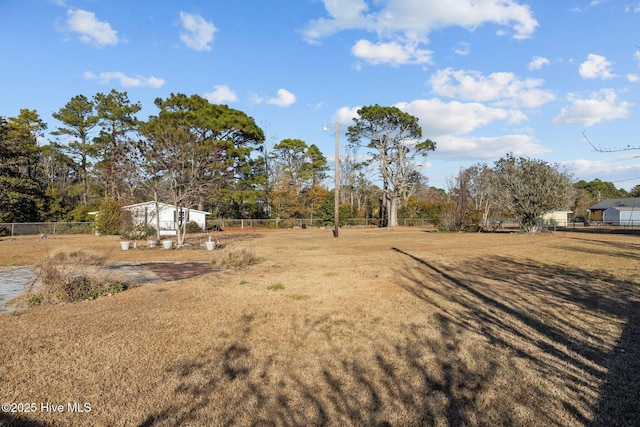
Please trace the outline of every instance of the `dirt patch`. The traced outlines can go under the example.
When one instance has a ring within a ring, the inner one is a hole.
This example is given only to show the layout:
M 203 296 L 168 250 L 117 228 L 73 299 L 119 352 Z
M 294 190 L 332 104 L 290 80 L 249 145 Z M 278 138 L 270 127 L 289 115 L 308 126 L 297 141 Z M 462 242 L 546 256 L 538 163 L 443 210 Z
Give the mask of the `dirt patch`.
M 215 268 L 209 264 L 200 262 L 182 263 L 164 263 L 156 262 L 154 263 L 142 263 L 141 267 L 149 270 L 165 281 L 171 281 L 187 279 L 222 270 Z

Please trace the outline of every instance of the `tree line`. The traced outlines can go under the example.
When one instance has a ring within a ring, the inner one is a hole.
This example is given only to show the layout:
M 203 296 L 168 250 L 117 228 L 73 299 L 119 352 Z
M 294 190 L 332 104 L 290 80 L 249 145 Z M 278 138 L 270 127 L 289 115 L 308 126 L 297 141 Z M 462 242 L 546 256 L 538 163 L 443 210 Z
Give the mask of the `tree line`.
M 129 99 L 127 93 L 113 90 L 92 96 L 77 95 L 51 115 L 59 124 L 49 132 L 51 140 L 43 142 L 48 126 L 35 110 L 22 109 L 16 117 L 0 117 L 0 222 L 84 221 L 106 201 L 126 204 L 154 200 L 211 212 L 214 217 L 241 218 L 316 218 L 332 222 L 334 208 L 333 190 L 327 186 L 328 161 L 319 148 L 300 139 L 287 138 L 268 149 L 263 131 L 249 115 L 225 105 L 213 104 L 198 95 L 172 94 L 165 99 L 154 100 L 159 112 L 143 121 L 137 117 L 142 105 Z M 449 182 L 447 190 L 430 187 L 420 168 L 421 161 L 436 148 L 436 142 L 424 137 L 417 118 L 396 108 L 375 105 L 362 108 L 347 131 L 348 147 L 340 160 L 339 207 L 342 222 L 355 218 L 377 219 L 382 226 L 397 226 L 399 216 L 426 218 L 441 228 L 454 230 L 472 227 L 489 230 L 504 217 L 517 218 L 525 229 L 532 231 L 537 218 L 548 210 L 571 207 L 579 215 L 596 198 L 627 195 L 612 184 L 598 181 L 574 183 L 571 176 L 555 165 L 538 160 L 507 155 L 492 166 L 481 164 L 462 170 Z

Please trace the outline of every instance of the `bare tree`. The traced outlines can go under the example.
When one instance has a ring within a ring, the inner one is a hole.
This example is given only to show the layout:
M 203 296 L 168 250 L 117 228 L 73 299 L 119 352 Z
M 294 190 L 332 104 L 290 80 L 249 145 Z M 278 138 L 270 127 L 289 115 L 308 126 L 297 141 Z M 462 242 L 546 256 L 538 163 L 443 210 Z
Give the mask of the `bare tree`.
M 394 107 L 382 107 L 377 105 L 362 108 L 358 110 L 358 118 L 353 119 L 355 124 L 349 127 L 347 133 L 350 143 L 356 146 L 364 146 L 371 149 L 369 161 L 378 163 L 383 185 L 382 218 L 382 226 L 397 226 L 397 214 L 399 202 L 409 183 L 410 176 L 416 167 L 416 157 L 421 156 L 426 156 L 427 152 L 435 149 L 436 143 L 428 139 L 421 141 L 422 131 L 417 118 Z
M 519 220 L 521 226 L 526 232 L 535 233 L 538 229 L 538 221 L 543 215 L 556 209 L 569 207 L 575 201 L 575 189 L 572 182 L 572 178 L 568 173 L 560 171 L 558 164 L 549 164 L 543 161 L 524 157 L 516 158 L 510 154 L 496 162 L 495 171 L 499 183 L 505 190 L 505 206 L 513 212 Z

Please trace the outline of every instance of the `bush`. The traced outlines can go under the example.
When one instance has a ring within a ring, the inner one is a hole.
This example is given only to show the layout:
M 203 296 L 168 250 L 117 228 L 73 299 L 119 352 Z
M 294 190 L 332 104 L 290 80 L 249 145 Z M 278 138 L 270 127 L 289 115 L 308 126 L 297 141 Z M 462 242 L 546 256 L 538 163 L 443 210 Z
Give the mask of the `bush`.
M 121 209 L 120 214 L 120 234 L 124 240 L 128 240 L 136 238 L 139 233 L 142 226 L 138 227 L 139 226 L 134 225 L 133 215 L 130 211 Z
M 101 276 L 98 272 L 104 261 L 103 259 L 78 251 L 68 253 L 62 252 L 46 256 L 36 265 L 37 279 L 41 284 L 40 288 L 29 300 L 29 306 L 37 305 L 44 303 L 73 302 L 121 292 L 127 289 L 128 285 L 105 275 Z
M 220 263 L 221 266 L 226 269 L 238 270 L 248 267 L 246 266 L 254 265 L 260 262 L 260 258 L 259 258 L 251 251 L 246 249 L 242 249 L 228 253 L 226 259 L 223 259 Z
M 157 235 L 156 228 L 150 225 L 146 225 L 146 227 L 145 225 L 140 233 L 140 237 L 143 238 L 152 239 L 156 239 Z
M 116 235 L 120 234 L 122 225 L 122 210 L 120 204 L 111 199 L 104 200 L 98 209 L 98 213 L 95 220 L 95 227 L 97 232 L 103 235 Z
M 187 233 L 195 233 L 202 232 L 202 228 L 201 227 L 198 223 L 194 221 L 191 221 L 186 224 L 186 229 Z

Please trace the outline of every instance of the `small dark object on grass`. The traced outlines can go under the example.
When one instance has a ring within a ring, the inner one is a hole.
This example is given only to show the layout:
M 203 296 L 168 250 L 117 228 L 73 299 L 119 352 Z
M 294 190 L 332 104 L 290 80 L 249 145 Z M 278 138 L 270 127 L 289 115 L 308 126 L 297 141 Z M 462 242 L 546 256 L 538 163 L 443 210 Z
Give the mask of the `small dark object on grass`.
M 214 231 L 218 231 L 222 232 L 224 230 L 218 225 L 214 225 L 211 230 Z

